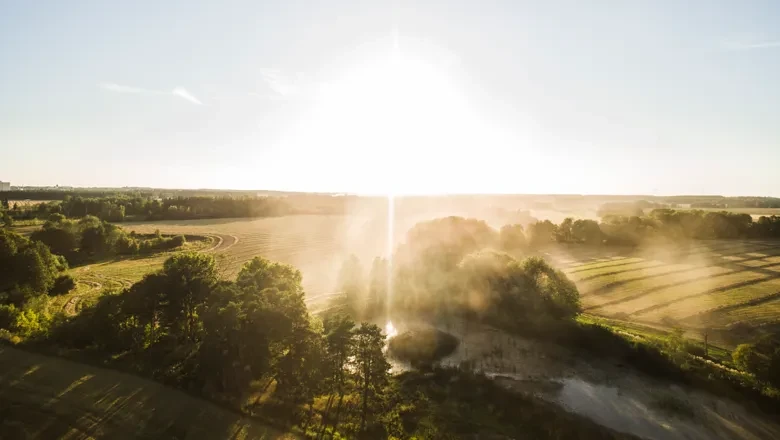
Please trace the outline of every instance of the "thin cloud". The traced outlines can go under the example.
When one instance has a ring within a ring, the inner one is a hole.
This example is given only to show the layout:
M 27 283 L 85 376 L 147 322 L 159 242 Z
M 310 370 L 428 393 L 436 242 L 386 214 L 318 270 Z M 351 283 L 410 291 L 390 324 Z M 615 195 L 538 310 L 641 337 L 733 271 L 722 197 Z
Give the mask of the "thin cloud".
M 195 97 L 189 92 L 185 89 L 181 87 L 176 87 L 171 93 L 172 95 L 177 96 L 190 102 L 198 105 L 202 105 L 202 102 Z
M 260 74 L 262 79 L 271 90 L 282 97 L 292 97 L 302 94 L 305 88 L 305 82 L 301 74 L 293 76 L 283 73 L 280 69 L 266 68 L 260 68 Z
M 744 42 L 736 42 L 732 41 L 724 43 L 724 48 L 728 50 L 756 50 L 761 49 L 780 48 L 780 41 L 773 41 L 751 42 L 750 43 Z
M 101 83 L 97 86 L 105 90 L 118 93 L 153 95 L 166 95 L 178 97 L 196 105 L 203 105 L 202 102 L 183 87 L 177 87 L 169 92 L 158 90 L 135 87 L 105 82 L 107 83 Z

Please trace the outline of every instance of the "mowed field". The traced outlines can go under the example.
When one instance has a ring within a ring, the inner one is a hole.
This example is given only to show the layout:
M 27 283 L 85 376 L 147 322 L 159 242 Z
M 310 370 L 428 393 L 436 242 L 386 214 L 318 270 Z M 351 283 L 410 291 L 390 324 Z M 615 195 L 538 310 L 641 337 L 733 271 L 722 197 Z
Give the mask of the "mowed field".
M 164 261 L 179 250 L 175 250 L 149 255 L 144 255 L 128 258 L 119 258 L 75 267 L 66 272 L 73 277 L 76 282 L 76 288 L 65 295 L 52 297 L 48 304 L 49 312 L 54 313 L 61 311 L 68 315 L 75 315 L 83 306 L 98 298 L 106 290 L 116 290 L 128 287 L 141 279 L 145 275 L 161 268 Z M 212 251 L 218 244 L 217 237 L 205 237 L 190 238 L 183 250 L 202 251 Z
M 388 237 L 386 219 L 373 216 L 300 215 L 282 217 L 255 219 L 236 219 L 173 221 L 122 224 L 124 228 L 141 233 L 151 233 L 158 229 L 165 234 L 192 234 L 212 237 L 216 245 L 211 250 L 216 256 L 220 269 L 225 277 L 234 277 L 246 262 L 257 256 L 294 265 L 302 271 L 304 288 L 309 296 L 314 296 L 332 293 L 336 287 L 338 272 L 345 259 L 351 254 L 357 255 L 368 269 L 374 257 L 387 255 L 388 239 L 397 243 L 408 228 L 396 227 L 392 238 Z
M 780 241 L 754 240 L 723 240 L 719 241 L 698 241 L 672 249 L 590 248 L 579 246 L 557 246 L 542 254 L 575 281 L 581 293 L 583 306 L 587 313 L 663 328 L 682 327 L 698 338 L 706 331 L 731 331 L 740 322 L 751 327 L 780 323 Z M 387 255 L 388 243 L 396 245 L 402 241 L 406 232 L 418 219 L 396 220 L 392 237 L 388 235 L 386 219 L 373 216 L 300 215 L 274 218 L 171 221 L 122 224 L 127 229 L 141 233 L 188 234 L 208 237 L 210 241 L 199 250 L 215 254 L 223 276 L 233 277 L 249 259 L 258 256 L 294 265 L 302 271 L 304 287 L 311 301 L 335 291 L 340 264 L 351 254 L 357 255 L 367 269 L 374 257 Z M 161 266 L 167 254 L 146 258 L 113 261 L 75 269 L 81 292 L 99 293 L 100 287 L 125 286 Z M 57 300 L 56 305 L 72 313 L 72 295 Z
M 28 352 L 0 345 L 0 439 L 89 439 L 93 438 L 120 439 L 152 438 L 161 439 L 249 439 L 294 438 L 257 422 L 160 384 L 131 375 Z
M 555 250 L 548 254 L 579 287 L 585 312 L 635 322 L 667 327 L 679 327 L 701 333 L 711 330 L 735 328 L 737 324 L 746 324 L 751 327 L 780 323 L 780 241 L 752 240 L 695 241 L 686 248 L 646 250 L 636 250 L 613 248 L 594 252 Z

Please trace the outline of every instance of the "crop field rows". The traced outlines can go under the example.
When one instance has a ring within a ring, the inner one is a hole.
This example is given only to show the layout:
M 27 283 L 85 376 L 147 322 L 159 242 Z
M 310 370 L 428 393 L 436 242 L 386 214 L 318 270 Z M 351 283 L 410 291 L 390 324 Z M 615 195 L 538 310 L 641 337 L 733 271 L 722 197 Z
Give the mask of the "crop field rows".
M 216 255 L 223 276 L 234 277 L 245 263 L 256 256 L 291 264 L 300 269 L 303 275 L 303 284 L 309 297 L 332 292 L 336 284 L 336 278 L 342 263 L 349 254 L 356 254 L 367 267 L 373 258 L 384 254 L 386 250 L 387 236 L 385 223 L 367 218 L 318 215 L 309 215 L 251 220 L 209 220 L 179 221 L 127 224 L 126 228 L 141 233 L 149 233 L 157 229 L 166 234 L 195 234 L 212 236 L 218 244 L 210 250 Z
M 585 310 L 590 313 L 634 321 L 692 328 L 724 328 L 740 322 L 758 325 L 778 322 L 780 315 L 780 242 L 762 241 L 708 241 L 697 243 L 684 250 L 656 252 L 649 251 L 637 252 L 613 250 L 602 254 L 576 255 L 562 253 L 552 254 L 564 271 L 578 285 Z

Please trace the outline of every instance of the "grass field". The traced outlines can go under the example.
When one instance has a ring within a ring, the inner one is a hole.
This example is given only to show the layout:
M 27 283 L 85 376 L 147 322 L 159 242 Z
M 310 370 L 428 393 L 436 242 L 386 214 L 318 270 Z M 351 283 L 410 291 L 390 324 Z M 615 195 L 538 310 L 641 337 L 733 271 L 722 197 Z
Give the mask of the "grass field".
M 216 255 L 221 269 L 226 276 L 234 276 L 245 262 L 256 256 L 260 256 L 294 265 L 302 271 L 304 288 L 311 297 L 332 292 L 336 285 L 338 272 L 345 259 L 351 254 L 357 255 L 368 269 L 374 257 L 386 255 L 388 239 L 386 223 L 383 219 L 356 216 L 302 215 L 272 218 L 176 221 L 141 223 L 127 223 L 122 226 L 140 233 L 150 233 L 157 229 L 166 234 L 196 234 L 214 237 L 218 244 L 213 251 Z M 393 240 L 397 243 L 405 229 L 399 227 Z
M 50 300 L 48 305 L 50 314 L 61 311 L 68 315 L 72 315 L 78 312 L 84 305 L 95 299 L 105 290 L 115 290 L 130 286 L 141 279 L 145 275 L 162 267 L 163 262 L 174 253 L 184 250 L 203 251 L 211 251 L 218 245 L 217 237 L 191 237 L 182 249 L 149 255 L 142 255 L 135 257 L 126 257 L 78 266 L 70 269 L 67 273 L 73 277 L 76 282 L 76 288 L 65 295 L 54 297 Z
M 83 439 L 95 438 L 118 439 L 133 438 L 194 439 L 209 438 L 219 439 L 294 438 L 252 420 L 159 384 L 135 376 L 60 359 L 31 353 L 0 345 L 0 439 L 47 439 L 60 438 Z
M 673 250 L 648 250 L 638 251 L 617 248 L 586 252 L 575 250 L 568 252 L 557 250 L 549 254 L 578 286 L 581 293 L 583 306 L 586 312 L 636 323 L 641 323 L 663 327 L 680 327 L 695 333 L 734 329 L 743 324 L 754 327 L 780 323 L 780 241 L 745 240 L 741 241 L 701 241 L 692 243 L 687 249 Z
M 543 255 L 565 271 L 578 285 L 586 313 L 665 329 L 680 327 L 688 330 L 689 336 L 701 338 L 704 332 L 732 332 L 742 323 L 752 328 L 778 323 L 780 319 L 780 240 L 693 241 L 687 248 L 637 250 L 615 247 L 594 249 L 580 246 L 558 247 L 551 249 Z M 201 245 L 199 249 L 216 255 L 223 276 L 233 277 L 244 263 L 257 255 L 294 265 L 302 271 L 307 294 L 313 299 L 334 291 L 340 266 L 348 255 L 356 254 L 368 268 L 374 256 L 386 255 L 389 239 L 384 219 L 355 216 L 301 215 L 275 218 L 172 221 L 123 224 L 126 229 L 142 233 L 151 233 L 158 229 L 164 234 L 185 234 L 207 236 L 210 241 Z M 79 285 L 75 293 L 53 300 L 51 306 L 71 313 L 77 312 L 81 301 L 99 293 L 103 288 L 126 286 L 159 267 L 168 255 L 159 254 L 152 257 L 106 262 L 72 269 Z M 406 230 L 414 221 L 396 225 L 392 240 L 395 245 L 402 240 Z M 727 346 L 733 346 L 738 340 L 720 341 Z

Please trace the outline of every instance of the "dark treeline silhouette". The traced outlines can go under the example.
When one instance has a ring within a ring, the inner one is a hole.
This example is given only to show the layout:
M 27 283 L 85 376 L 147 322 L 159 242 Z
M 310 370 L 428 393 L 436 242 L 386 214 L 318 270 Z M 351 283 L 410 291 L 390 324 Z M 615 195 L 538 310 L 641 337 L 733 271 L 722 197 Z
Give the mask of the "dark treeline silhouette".
M 14 220 L 33 219 L 45 219 L 51 214 L 62 214 L 73 219 L 91 215 L 110 222 L 121 222 L 128 219 L 145 220 L 177 220 L 219 218 L 265 217 L 289 214 L 293 212 L 283 199 L 263 197 L 217 197 L 199 196 L 167 198 L 163 199 L 143 196 L 113 195 L 102 197 L 86 197 L 66 195 L 62 201 L 41 203 L 30 207 L 20 207 L 13 202 L 9 202 L 7 212 Z

